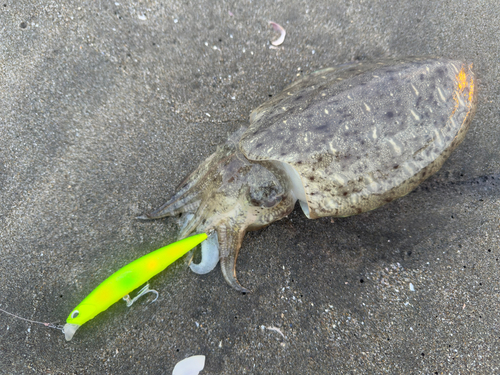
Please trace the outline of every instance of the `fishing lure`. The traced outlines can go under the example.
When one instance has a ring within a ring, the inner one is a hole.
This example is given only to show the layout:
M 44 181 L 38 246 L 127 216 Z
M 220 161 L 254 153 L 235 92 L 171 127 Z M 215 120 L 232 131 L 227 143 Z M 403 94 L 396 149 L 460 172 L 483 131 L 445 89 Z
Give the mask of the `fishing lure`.
M 112 305 L 122 298 L 127 302 L 127 306 L 131 306 L 136 299 L 147 293 L 151 292 L 156 294 L 155 301 L 158 297 L 158 292 L 154 290 L 149 289 L 149 284 L 140 290 L 135 298 L 131 299 L 128 294 L 135 289 L 163 270 L 207 238 L 207 234 L 201 233 L 176 242 L 154 251 L 130 263 L 113 274 L 104 281 L 97 287 L 70 313 L 62 330 L 65 335 L 66 340 L 70 341 L 78 328 L 82 325 L 110 307 Z
M 156 250 L 128 264 L 110 276 L 97 287 L 79 304 L 73 310 L 69 315 L 64 326 L 57 325 L 53 323 L 46 323 L 27 319 L 11 313 L 2 309 L 0 311 L 19 319 L 33 323 L 41 324 L 47 327 L 61 330 L 65 335 L 66 340 L 70 341 L 78 328 L 108 308 L 122 298 L 127 302 L 128 308 L 139 298 L 148 293 L 155 293 L 156 297 L 152 302 L 156 301 L 158 297 L 158 292 L 149 288 L 149 284 L 142 288 L 134 298 L 130 300 L 129 293 L 143 284 L 202 242 L 207 239 L 207 233 L 201 233 L 176 242 Z

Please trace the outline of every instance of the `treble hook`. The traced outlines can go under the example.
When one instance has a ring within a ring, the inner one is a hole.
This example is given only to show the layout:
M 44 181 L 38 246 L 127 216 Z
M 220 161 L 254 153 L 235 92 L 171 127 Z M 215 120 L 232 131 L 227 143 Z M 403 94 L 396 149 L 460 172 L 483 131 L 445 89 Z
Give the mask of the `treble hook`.
M 132 300 L 129 295 L 124 296 L 123 299 L 126 303 L 127 307 L 129 307 L 139 298 L 144 295 L 148 293 L 155 293 L 156 295 L 155 299 L 154 300 L 149 303 L 151 303 L 155 302 L 158 299 L 159 295 L 158 291 L 151 289 L 149 289 L 149 283 L 147 283 L 138 293 Z

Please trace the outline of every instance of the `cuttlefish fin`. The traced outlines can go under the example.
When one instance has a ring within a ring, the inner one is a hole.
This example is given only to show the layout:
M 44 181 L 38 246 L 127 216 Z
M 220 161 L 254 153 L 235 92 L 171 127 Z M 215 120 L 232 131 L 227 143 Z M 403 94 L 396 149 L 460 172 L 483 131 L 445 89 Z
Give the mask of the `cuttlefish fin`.
M 246 230 L 244 229 L 228 229 L 224 224 L 218 228 L 221 271 L 227 283 L 234 289 L 243 293 L 250 293 L 250 291 L 242 286 L 238 281 L 236 275 L 236 261 Z

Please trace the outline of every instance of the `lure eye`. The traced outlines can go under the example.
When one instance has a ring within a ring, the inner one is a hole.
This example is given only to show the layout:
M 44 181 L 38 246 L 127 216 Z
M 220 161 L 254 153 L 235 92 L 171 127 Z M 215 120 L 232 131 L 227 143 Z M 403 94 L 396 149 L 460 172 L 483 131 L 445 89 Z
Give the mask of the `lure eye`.
M 73 319 L 77 317 L 78 317 L 79 313 L 79 312 L 80 311 L 76 310 L 72 312 L 71 317 Z

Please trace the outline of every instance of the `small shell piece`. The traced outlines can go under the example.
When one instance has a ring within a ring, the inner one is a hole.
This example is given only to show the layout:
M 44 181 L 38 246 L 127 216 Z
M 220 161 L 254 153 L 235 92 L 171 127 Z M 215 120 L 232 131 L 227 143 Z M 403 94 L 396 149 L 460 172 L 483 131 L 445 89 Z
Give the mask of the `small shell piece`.
M 280 33 L 280 37 L 274 41 L 270 41 L 273 46 L 278 46 L 280 45 L 284 42 L 286 34 L 286 30 L 280 25 L 272 21 L 269 21 L 269 23 L 273 28 L 276 31 Z
M 173 370 L 172 375 L 198 375 L 200 371 L 204 370 L 205 362 L 205 355 L 195 355 L 182 360 L 176 364 Z

